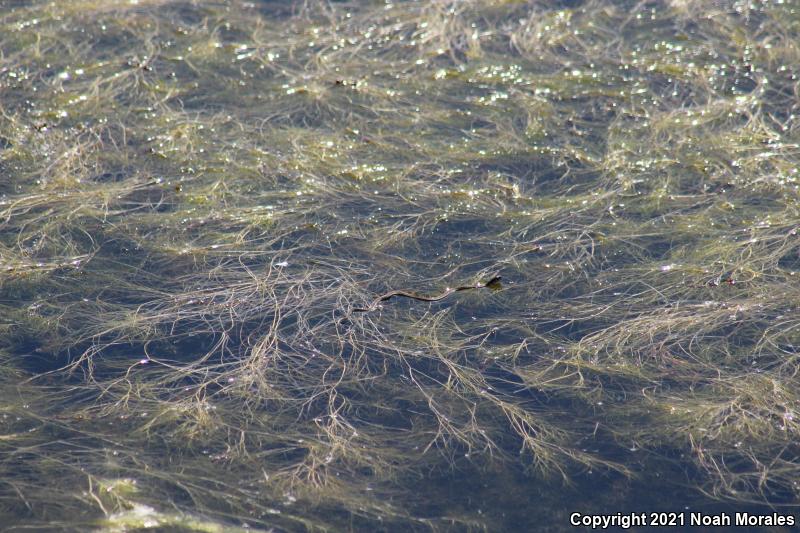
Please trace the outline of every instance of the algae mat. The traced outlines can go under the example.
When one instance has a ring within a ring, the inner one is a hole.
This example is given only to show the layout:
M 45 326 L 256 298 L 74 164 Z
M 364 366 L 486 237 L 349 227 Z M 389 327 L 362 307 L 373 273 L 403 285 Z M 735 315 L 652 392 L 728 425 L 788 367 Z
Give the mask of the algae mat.
M 791 527 L 799 500 L 800 247 L 798 210 L 800 7 L 792 1 L 338 1 L 76 0 L 61 2 L 0 0 L 0 517 L 5 530 L 102 531 L 566 531 L 578 525 L 721 525 L 727 519 L 777 531 Z M 503 283 L 492 290 L 448 291 L 448 287 L 480 287 L 498 273 Z M 387 294 L 415 294 L 424 298 L 379 298 Z

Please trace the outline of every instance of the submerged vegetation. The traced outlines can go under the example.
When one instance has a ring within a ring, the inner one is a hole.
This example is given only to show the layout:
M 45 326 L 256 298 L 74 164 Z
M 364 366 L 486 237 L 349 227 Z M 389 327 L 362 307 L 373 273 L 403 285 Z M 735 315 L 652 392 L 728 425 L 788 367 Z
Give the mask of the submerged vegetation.
M 271 2 L 74 0 L 66 2 L 0 0 L 0 514 L 10 529 L 34 526 L 121 531 L 160 526 L 191 530 L 509 530 L 544 522 L 565 530 L 569 511 L 703 507 L 725 502 L 777 508 L 800 504 L 800 293 L 798 69 L 800 64 L 800 9 L 786 1 L 447 1 Z M 367 313 L 355 313 L 389 290 L 440 295 L 446 288 L 487 282 L 498 271 L 504 278 L 500 291 L 464 291 L 433 303 L 395 297 Z

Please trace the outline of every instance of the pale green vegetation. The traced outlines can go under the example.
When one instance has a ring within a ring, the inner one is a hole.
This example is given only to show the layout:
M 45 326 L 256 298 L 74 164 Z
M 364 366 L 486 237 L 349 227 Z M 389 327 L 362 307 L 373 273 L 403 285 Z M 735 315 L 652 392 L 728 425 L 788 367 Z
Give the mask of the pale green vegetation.
M 7 527 L 126 531 L 157 527 L 196 531 L 267 530 L 522 530 L 534 523 L 566 530 L 568 510 L 622 511 L 623 502 L 716 504 L 800 505 L 800 239 L 798 89 L 800 15 L 793 2 L 587 1 L 278 2 L 73 0 L 61 2 L 0 0 L 0 516 Z M 503 289 L 466 291 L 434 303 L 395 298 L 370 313 L 349 314 L 392 288 L 436 295 L 446 287 L 483 281 L 499 270 Z

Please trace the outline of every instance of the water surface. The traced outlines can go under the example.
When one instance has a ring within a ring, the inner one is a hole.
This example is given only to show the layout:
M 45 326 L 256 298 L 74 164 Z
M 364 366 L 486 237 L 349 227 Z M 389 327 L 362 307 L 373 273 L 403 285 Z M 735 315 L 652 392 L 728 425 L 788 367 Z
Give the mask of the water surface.
M 800 502 L 798 270 L 798 14 L 796 2 L 605 1 L 249 2 L 142 0 L 0 1 L 0 516 L 6 530 L 172 531 L 567 531 L 572 514 L 688 513 L 792 516 Z M 484 283 L 499 272 L 502 288 L 461 291 L 435 302 L 395 297 L 367 312 L 353 313 L 393 289 L 432 298 L 450 287 Z

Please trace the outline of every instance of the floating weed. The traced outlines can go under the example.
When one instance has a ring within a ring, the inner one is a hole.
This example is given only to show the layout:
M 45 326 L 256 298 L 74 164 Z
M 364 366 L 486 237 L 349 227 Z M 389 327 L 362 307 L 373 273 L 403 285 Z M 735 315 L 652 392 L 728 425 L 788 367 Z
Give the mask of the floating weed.
M 0 17 L 0 400 L 0 503 L 11 527 L 241 529 L 513 530 L 561 520 L 563 504 L 618 508 L 617 489 L 627 486 L 643 509 L 662 504 L 665 489 L 693 509 L 724 501 L 796 506 L 798 297 L 796 64 L 798 55 L 794 7 L 784 3 L 675 1 L 663 5 L 492 1 L 373 4 L 202 2 L 89 0 L 9 6 Z M 436 302 L 394 297 L 366 313 L 351 312 L 392 290 L 428 296 L 499 274 L 504 278 L 499 290 L 463 291 Z M 696 497 L 679 486 L 687 475 Z

